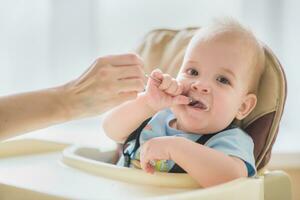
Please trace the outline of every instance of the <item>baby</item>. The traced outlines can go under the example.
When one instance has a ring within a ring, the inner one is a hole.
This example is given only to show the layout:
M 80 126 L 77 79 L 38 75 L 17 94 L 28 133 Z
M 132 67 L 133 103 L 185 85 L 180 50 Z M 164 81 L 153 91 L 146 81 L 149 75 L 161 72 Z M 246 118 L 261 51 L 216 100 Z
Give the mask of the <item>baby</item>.
M 232 19 L 228 19 L 224 21 L 218 21 L 206 27 L 200 29 L 191 40 L 186 51 L 182 65 L 176 80 L 167 74 L 163 74 L 160 70 L 154 70 L 151 74 L 144 92 L 138 95 L 137 99 L 123 104 L 113 110 L 105 117 L 103 126 L 108 136 L 118 142 L 125 143 L 123 155 L 119 160 L 118 164 L 128 166 L 139 166 L 147 172 L 151 173 L 155 171 L 176 172 L 186 172 L 192 177 L 203 187 L 211 186 L 229 181 L 237 178 L 255 175 L 256 171 L 254 156 L 254 145 L 250 136 L 232 123 L 235 119 L 242 120 L 253 110 L 257 102 L 256 93 L 260 78 L 264 70 L 264 52 L 262 46 L 251 32 Z

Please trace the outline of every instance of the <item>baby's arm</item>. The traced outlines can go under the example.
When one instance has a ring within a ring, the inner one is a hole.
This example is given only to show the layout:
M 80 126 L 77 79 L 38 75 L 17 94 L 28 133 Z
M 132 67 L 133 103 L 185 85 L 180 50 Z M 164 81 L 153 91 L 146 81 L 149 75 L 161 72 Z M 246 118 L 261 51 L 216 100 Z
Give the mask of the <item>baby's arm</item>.
M 170 76 L 166 74 L 162 74 L 162 71 L 156 70 L 151 73 L 151 77 L 152 76 L 161 81 L 162 82 L 158 82 L 150 78 L 147 84 L 146 91 L 138 95 L 137 99 L 131 101 L 123 104 L 117 107 L 107 114 L 105 118 L 103 123 L 103 127 L 107 135 L 114 140 L 118 142 L 123 142 L 128 136 L 131 133 L 144 121 L 155 114 L 157 112 L 172 105 L 177 104 L 189 104 L 189 98 L 185 96 L 181 95 L 183 89 L 182 86 L 177 83 L 177 81 Z
M 170 153 L 170 158 L 184 169 L 203 187 L 207 187 L 230 181 L 234 179 L 247 176 L 247 170 L 245 165 L 243 161 L 238 158 L 229 156 L 221 152 L 217 151 L 213 149 L 186 139 L 184 138 L 179 138 L 175 140 L 171 146 Z
M 148 141 L 142 146 L 141 153 L 141 167 L 148 172 L 153 173 L 154 170 L 148 162 L 152 160 L 168 159 L 172 160 L 180 166 L 203 187 L 207 187 L 227 182 L 240 177 L 247 177 L 247 170 L 245 164 L 241 159 L 227 155 L 223 153 L 181 137 L 167 137 L 162 137 L 154 138 Z
M 103 127 L 106 133 L 109 137 L 117 142 L 124 142 L 130 133 L 131 133 L 144 121 L 156 113 L 151 110 L 145 104 L 144 95 L 138 95 L 137 99 L 122 104 L 114 109 L 106 115 L 103 123 Z

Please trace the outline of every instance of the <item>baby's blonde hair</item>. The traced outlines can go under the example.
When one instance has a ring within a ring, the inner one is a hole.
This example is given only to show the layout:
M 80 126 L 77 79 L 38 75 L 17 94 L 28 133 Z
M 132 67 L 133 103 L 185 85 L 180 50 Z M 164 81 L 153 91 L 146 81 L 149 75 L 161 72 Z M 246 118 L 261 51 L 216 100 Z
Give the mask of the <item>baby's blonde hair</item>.
M 252 55 L 250 66 L 250 70 L 249 72 L 251 77 L 249 83 L 248 92 L 252 93 L 257 94 L 257 92 L 261 77 L 264 71 L 265 65 L 265 57 L 263 45 L 261 43 L 255 36 L 251 30 L 241 25 L 238 21 L 234 19 L 229 17 L 221 18 L 216 19 L 210 24 L 200 29 L 193 39 L 194 40 L 198 40 L 200 36 L 202 40 L 206 41 L 209 40 L 213 40 L 218 37 L 227 34 L 235 35 L 237 39 L 241 39 L 245 45 L 247 45 L 249 51 L 251 51 L 251 57 Z

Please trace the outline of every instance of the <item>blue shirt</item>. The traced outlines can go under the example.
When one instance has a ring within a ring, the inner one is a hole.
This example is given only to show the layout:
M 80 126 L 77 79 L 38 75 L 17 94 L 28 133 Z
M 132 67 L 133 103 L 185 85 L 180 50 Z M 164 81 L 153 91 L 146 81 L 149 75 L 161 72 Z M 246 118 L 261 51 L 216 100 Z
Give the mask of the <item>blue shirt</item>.
M 232 156 L 239 158 L 244 161 L 248 171 L 248 176 L 252 176 L 256 174 L 255 160 L 253 150 L 254 152 L 254 144 L 252 138 L 242 130 L 239 128 L 235 128 L 222 131 L 210 138 L 204 145 L 218 151 L 222 152 L 227 155 Z M 168 109 L 156 113 L 142 131 L 140 137 L 140 145 L 141 145 L 151 138 L 165 136 L 170 136 L 183 137 L 193 141 L 196 141 L 203 135 L 199 134 L 187 133 L 170 127 L 169 125 L 171 120 L 175 119 L 174 114 Z M 169 171 L 175 165 L 174 161 L 170 160 L 160 161 L 155 165 L 156 170 L 161 171 Z M 128 150 L 131 152 L 136 141 L 129 142 Z M 139 148 L 131 158 L 139 160 Z M 119 165 L 123 162 L 121 157 L 118 163 Z

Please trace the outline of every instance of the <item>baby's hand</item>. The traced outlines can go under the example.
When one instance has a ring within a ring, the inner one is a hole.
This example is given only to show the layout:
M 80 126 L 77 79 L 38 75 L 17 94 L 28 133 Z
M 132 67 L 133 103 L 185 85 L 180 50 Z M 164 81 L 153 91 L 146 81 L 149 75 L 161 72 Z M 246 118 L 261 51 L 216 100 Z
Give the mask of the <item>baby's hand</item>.
M 152 71 L 151 76 L 148 81 L 145 94 L 147 100 L 147 104 L 155 111 L 158 111 L 165 108 L 178 104 L 188 104 L 190 100 L 189 99 L 189 98 L 180 94 L 183 92 L 183 86 L 175 79 L 169 75 L 167 74 L 163 74 L 159 69 L 155 69 L 157 70 Z
M 171 141 L 173 137 L 169 136 L 164 136 L 166 137 L 156 137 L 149 140 L 141 146 L 140 158 L 141 168 L 147 172 L 150 173 L 154 173 L 155 169 L 155 167 L 152 163 L 158 160 L 170 160 L 169 146 L 171 145 Z
M 161 71 L 157 70 L 154 70 L 150 76 L 155 78 L 155 80 L 159 80 L 161 81 L 158 83 L 156 83 L 159 89 L 172 96 L 176 96 L 180 95 L 183 91 L 183 87 L 176 79 L 172 77 L 168 74 L 162 74 Z M 158 81 L 154 81 L 156 82 Z

